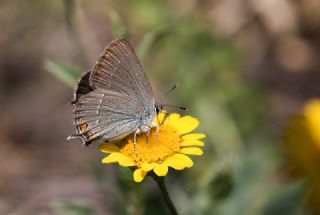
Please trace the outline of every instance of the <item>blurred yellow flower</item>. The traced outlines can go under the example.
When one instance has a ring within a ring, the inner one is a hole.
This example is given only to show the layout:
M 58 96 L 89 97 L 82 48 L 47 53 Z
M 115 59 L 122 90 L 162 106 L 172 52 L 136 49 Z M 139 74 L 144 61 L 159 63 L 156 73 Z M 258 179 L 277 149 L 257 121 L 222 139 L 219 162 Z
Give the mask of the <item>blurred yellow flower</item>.
M 320 149 L 320 100 L 311 100 L 306 106 L 304 110 L 304 114 L 306 117 L 307 123 L 308 129 L 309 127 L 310 134 L 312 138 L 315 145 L 319 147 L 319 151 Z
M 119 165 L 126 167 L 132 167 L 134 170 L 133 177 L 135 182 L 141 182 L 147 174 L 148 172 L 152 171 L 159 176 L 165 176 L 168 171 L 168 167 L 178 170 L 182 170 L 193 166 L 193 161 L 186 155 L 202 155 L 203 151 L 197 146 L 204 146 L 204 143 L 200 139 L 205 138 L 205 134 L 195 133 L 189 133 L 199 126 L 199 121 L 195 118 L 188 116 L 180 117 L 180 114 L 174 113 L 165 118 L 165 112 L 161 112 L 153 121 L 158 124 L 158 135 L 156 134 L 156 130 L 154 128 L 150 133 L 148 139 L 148 145 L 146 142 L 146 134 L 142 134 L 137 137 L 136 146 L 136 153 L 134 150 L 133 137 L 132 135 L 125 139 L 120 147 L 110 143 L 102 143 L 99 148 L 102 152 L 110 154 L 102 160 L 102 163 L 119 163 Z
M 284 141 L 291 172 L 294 177 L 303 178 L 307 180 L 307 185 L 310 189 L 307 193 L 306 203 L 314 209 L 320 211 L 320 100 L 310 100 L 305 106 L 302 114 L 292 119 L 287 128 Z

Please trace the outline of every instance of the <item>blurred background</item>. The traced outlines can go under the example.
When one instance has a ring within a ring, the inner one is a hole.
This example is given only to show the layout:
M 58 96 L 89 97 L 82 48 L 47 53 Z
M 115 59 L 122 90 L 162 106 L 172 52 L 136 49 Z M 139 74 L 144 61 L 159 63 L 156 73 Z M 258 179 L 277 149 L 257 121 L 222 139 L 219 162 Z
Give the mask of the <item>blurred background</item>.
M 189 215 L 206 214 L 229 215 L 282 214 L 320 214 L 320 139 L 318 133 L 320 126 L 320 105 L 316 98 L 320 96 L 320 0 L 265 0 L 203 0 L 141 1 L 81 0 L 33 1 L 0 0 L 0 114 L 0 214 L 19 215 L 39 214 L 43 215 L 130 214 L 169 214 L 154 182 L 148 178 L 141 184 L 133 183 L 131 170 L 113 165 L 102 165 L 100 159 L 104 157 L 95 144 L 85 148 L 77 141 L 66 142 L 66 137 L 74 133 L 71 101 L 74 86 L 81 73 L 93 66 L 107 43 L 118 37 L 125 37 L 135 48 L 155 91 L 161 95 L 178 82 L 181 86 L 168 96 L 164 102 L 188 107 L 189 111 L 180 113 L 197 117 L 201 123 L 198 131 L 207 135 L 204 156 L 194 158 L 195 166 L 185 171 L 171 171 L 167 178 L 170 193 L 180 213 Z

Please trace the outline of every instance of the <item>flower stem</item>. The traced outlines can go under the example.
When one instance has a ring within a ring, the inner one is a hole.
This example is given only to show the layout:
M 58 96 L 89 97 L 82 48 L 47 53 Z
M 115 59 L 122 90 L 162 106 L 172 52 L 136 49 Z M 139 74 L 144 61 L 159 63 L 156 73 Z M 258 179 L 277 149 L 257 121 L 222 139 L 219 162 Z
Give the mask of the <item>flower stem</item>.
M 163 199 L 168 207 L 172 215 L 178 215 L 178 213 L 168 193 L 167 188 L 165 184 L 165 177 L 160 177 L 154 174 L 153 173 L 152 177 L 157 183 L 159 188 L 161 192 L 161 195 Z

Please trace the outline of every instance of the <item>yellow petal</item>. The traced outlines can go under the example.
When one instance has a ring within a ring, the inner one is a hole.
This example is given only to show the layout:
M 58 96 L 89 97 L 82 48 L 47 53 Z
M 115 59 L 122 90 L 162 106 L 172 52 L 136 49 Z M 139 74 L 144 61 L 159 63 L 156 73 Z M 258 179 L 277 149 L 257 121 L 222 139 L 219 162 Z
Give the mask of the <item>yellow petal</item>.
M 141 169 L 146 172 L 147 172 L 153 169 L 155 165 L 154 163 L 150 163 L 152 164 L 145 162 L 143 164 L 142 162 Z
M 163 163 L 159 164 L 156 164 L 153 170 L 154 171 L 156 175 L 161 176 L 165 176 L 167 174 L 168 170 L 168 166 Z
M 146 172 L 141 169 L 136 169 L 133 174 L 133 178 L 135 182 L 141 182 L 144 178 L 146 176 L 147 172 Z
M 104 143 L 99 145 L 99 150 L 105 153 L 111 153 L 118 152 L 120 151 L 118 147 L 116 145 L 108 143 Z
M 129 158 L 130 157 L 125 156 L 119 160 L 119 165 L 120 165 L 125 167 L 134 166 L 137 164 Z
M 175 122 L 180 119 L 180 115 L 176 113 L 172 113 L 174 114 L 170 114 L 164 122 L 163 124 L 166 125 L 168 125 Z
M 188 133 L 194 130 L 199 125 L 199 121 L 197 119 L 190 116 L 185 116 L 181 118 L 175 121 L 175 122 L 171 124 L 176 129 L 178 134 L 180 135 Z
M 180 151 L 181 153 L 193 155 L 202 155 L 203 153 L 203 152 L 200 148 L 192 147 L 189 147 L 185 148 L 181 148 Z
M 120 153 L 113 153 L 103 159 L 102 162 L 103 163 L 113 163 L 118 162 L 119 164 L 119 165 L 127 167 L 130 166 L 135 166 L 134 160 L 133 162 L 129 157 L 128 157 Z
M 206 135 L 201 133 L 194 133 L 190 134 L 187 134 L 182 136 L 181 139 L 184 140 L 197 140 L 202 139 L 206 137 Z
M 160 125 L 161 125 L 166 116 L 166 110 L 161 111 L 156 117 L 155 117 L 153 121 L 157 124 Z
M 166 165 L 171 167 L 177 170 L 181 170 L 187 167 L 189 168 L 193 166 L 193 163 L 191 159 L 187 156 L 183 154 L 175 154 L 165 160 L 165 163 Z
M 111 154 L 106 157 L 102 159 L 102 163 L 112 163 L 120 161 L 119 160 L 119 156 L 117 155 L 121 153 L 113 153 Z
M 184 140 L 186 141 L 182 141 L 180 144 L 180 146 L 204 146 L 204 143 L 202 141 L 196 140 Z

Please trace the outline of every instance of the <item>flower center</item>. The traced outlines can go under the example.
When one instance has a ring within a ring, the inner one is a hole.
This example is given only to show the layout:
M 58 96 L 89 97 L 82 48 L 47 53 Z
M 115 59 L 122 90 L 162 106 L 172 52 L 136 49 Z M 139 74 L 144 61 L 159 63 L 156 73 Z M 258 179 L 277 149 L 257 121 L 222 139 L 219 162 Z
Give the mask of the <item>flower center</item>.
M 121 152 L 137 162 L 139 167 L 142 162 L 153 163 L 160 163 L 168 157 L 173 154 L 179 152 L 180 148 L 180 137 L 177 133 L 175 129 L 169 126 L 161 125 L 159 128 L 158 135 L 156 135 L 156 129 L 152 129 L 148 137 L 148 141 L 145 133 L 137 136 L 136 147 L 136 153 L 134 150 L 133 135 L 130 136 L 125 140 L 123 145 L 120 150 Z

